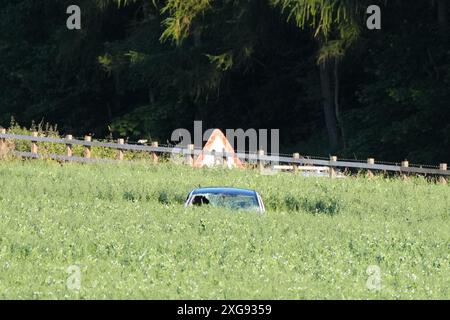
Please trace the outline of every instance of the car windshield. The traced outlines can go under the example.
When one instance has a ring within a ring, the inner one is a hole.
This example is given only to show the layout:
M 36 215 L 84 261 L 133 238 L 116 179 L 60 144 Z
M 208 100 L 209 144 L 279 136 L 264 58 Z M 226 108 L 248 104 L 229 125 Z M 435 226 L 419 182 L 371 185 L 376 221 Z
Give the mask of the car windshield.
M 258 208 L 258 204 L 256 198 L 253 196 L 229 194 L 221 193 L 223 194 L 213 193 L 207 193 L 195 195 L 193 199 L 192 204 L 197 205 L 211 204 L 212 206 L 225 207 L 232 209 L 249 209 Z

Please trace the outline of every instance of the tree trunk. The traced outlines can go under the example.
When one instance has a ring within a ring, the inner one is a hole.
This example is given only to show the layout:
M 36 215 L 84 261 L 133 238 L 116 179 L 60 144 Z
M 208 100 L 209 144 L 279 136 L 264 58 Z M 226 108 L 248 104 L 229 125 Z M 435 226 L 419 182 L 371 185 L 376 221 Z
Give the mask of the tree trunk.
M 340 131 L 342 143 L 344 150 L 346 149 L 346 140 L 345 135 L 344 124 L 342 118 L 340 114 L 340 104 L 339 100 L 340 94 L 340 89 L 339 68 L 339 59 L 335 57 L 334 62 L 334 96 L 335 114 L 336 118 Z
M 329 139 L 330 151 L 337 151 L 339 143 L 337 121 L 334 106 L 333 99 L 333 95 L 331 83 L 331 76 L 329 64 L 328 62 L 324 62 L 319 65 L 320 71 L 321 92 L 322 96 L 322 101 L 325 118 L 325 122 Z
M 439 28 L 441 33 L 443 37 L 447 37 L 448 27 L 448 12 L 447 14 L 448 8 L 448 0 L 438 0 L 437 5 L 438 3 L 438 18 Z

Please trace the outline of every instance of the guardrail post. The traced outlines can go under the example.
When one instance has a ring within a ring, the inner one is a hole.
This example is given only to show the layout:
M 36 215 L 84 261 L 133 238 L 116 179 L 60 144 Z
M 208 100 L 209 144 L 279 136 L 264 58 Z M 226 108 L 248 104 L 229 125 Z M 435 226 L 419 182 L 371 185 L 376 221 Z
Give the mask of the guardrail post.
M 85 147 L 84 152 L 84 157 L 87 158 L 91 158 L 92 154 L 91 150 L 91 146 L 87 145 L 83 146 Z M 84 139 L 86 142 L 90 142 L 92 141 L 92 137 L 88 135 L 86 135 Z
M 448 169 L 447 163 L 441 163 L 440 166 L 440 170 L 443 171 L 447 171 Z M 439 181 L 439 182 L 443 184 L 447 184 L 447 180 L 446 177 L 442 176 L 440 176 Z
M 404 168 L 408 168 L 409 166 L 409 161 L 406 160 L 401 162 L 401 166 L 402 170 Z M 408 178 L 406 173 L 402 173 L 402 176 L 403 180 L 407 180 Z
M 151 152 L 151 157 L 154 164 L 158 163 L 158 156 L 156 151 L 152 151 L 154 152 Z M 152 147 L 157 148 L 158 148 L 159 144 L 157 141 L 153 141 L 151 145 Z
M 337 162 L 337 156 L 331 156 L 330 159 L 330 169 L 329 174 L 332 179 L 336 178 L 336 167 L 332 166 L 333 163 Z
M 367 164 L 370 166 L 374 165 L 375 163 L 375 159 L 373 158 L 368 158 L 367 160 Z M 367 172 L 368 179 L 369 178 L 373 178 L 374 176 L 374 174 L 372 170 L 368 169 Z
M 185 156 L 185 161 L 187 165 L 192 166 L 193 166 L 194 162 L 193 157 L 193 152 L 195 147 L 194 144 L 189 144 L 187 147 L 187 152 Z
M 31 153 L 36 154 L 38 154 L 38 148 L 37 141 L 32 140 L 31 143 Z M 38 133 L 37 131 L 33 131 L 32 133 L 32 137 L 38 137 Z
M 298 168 L 299 164 L 294 162 L 293 165 L 294 170 L 294 174 L 298 174 Z M 298 153 L 294 153 L 293 156 L 293 158 L 295 161 L 300 159 L 300 154 Z
M 258 164 L 258 168 L 261 172 L 264 168 L 264 161 L 260 158 L 263 157 L 265 155 L 265 151 L 263 150 L 258 150 L 258 158 L 257 162 Z
M 73 155 L 73 149 L 72 144 L 68 143 L 66 145 L 66 153 L 67 157 L 72 157 Z M 72 140 L 73 138 L 73 136 L 71 135 L 66 135 L 66 140 Z
M 118 149 L 118 155 L 117 157 L 119 161 L 123 161 L 124 157 L 124 151 L 122 149 Z M 124 139 L 120 138 L 122 139 L 118 139 L 118 144 L 120 145 L 124 145 Z

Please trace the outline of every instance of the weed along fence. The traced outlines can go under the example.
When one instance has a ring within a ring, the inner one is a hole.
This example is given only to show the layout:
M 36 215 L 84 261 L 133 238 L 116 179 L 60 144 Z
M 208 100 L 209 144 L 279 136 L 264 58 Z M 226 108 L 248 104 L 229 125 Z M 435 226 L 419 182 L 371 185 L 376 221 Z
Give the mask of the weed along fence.
M 246 164 L 257 167 L 262 170 L 269 166 L 273 169 L 280 170 L 288 170 L 295 173 L 301 171 L 314 171 L 327 172 L 331 178 L 337 177 L 337 170 L 364 171 L 370 176 L 377 172 L 388 172 L 395 173 L 405 176 L 412 174 L 431 176 L 437 177 L 440 181 L 445 183 L 450 175 L 447 164 L 443 163 L 435 167 L 410 165 L 408 161 L 404 161 L 399 164 L 378 163 L 372 158 L 365 161 L 345 160 L 339 160 L 335 155 L 328 159 L 315 159 L 304 157 L 295 152 L 292 156 L 267 154 L 262 149 L 255 153 L 246 153 L 238 152 L 234 154 L 225 152 L 207 152 L 199 149 L 195 149 L 193 144 L 183 147 L 158 146 L 158 142 L 152 142 L 148 145 L 125 143 L 124 139 L 119 139 L 115 142 L 108 142 L 94 141 L 91 136 L 86 136 L 82 139 L 74 139 L 70 134 L 64 138 L 39 136 L 37 132 L 32 132 L 32 136 L 7 133 L 5 129 L 0 129 L 0 155 L 3 150 L 7 150 L 7 154 L 23 158 L 47 158 L 62 161 L 85 162 L 114 162 L 125 161 L 126 152 L 139 152 L 144 154 L 146 159 L 150 159 L 156 164 L 161 157 L 166 158 L 171 157 L 194 167 L 194 160 L 201 155 L 211 155 L 225 163 L 228 157 L 236 157 Z M 64 146 L 65 154 L 44 152 L 40 152 L 40 144 L 50 144 Z M 107 158 L 96 155 L 92 148 L 107 148 L 114 151 L 114 156 Z M 26 143 L 29 151 L 17 150 L 16 146 L 18 142 Z M 77 147 L 82 149 L 82 154 L 76 155 L 73 150 Z

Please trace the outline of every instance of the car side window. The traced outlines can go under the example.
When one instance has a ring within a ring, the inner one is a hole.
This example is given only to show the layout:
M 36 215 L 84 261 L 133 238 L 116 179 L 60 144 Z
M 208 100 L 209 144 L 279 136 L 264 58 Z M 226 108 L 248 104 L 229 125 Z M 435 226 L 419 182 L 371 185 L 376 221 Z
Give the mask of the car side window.
M 210 202 L 205 196 L 201 195 L 196 195 L 192 201 L 192 204 L 198 206 L 204 205 L 205 204 L 209 204 Z

